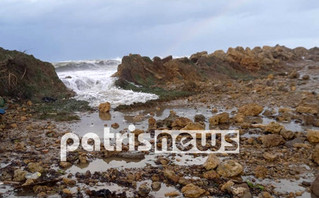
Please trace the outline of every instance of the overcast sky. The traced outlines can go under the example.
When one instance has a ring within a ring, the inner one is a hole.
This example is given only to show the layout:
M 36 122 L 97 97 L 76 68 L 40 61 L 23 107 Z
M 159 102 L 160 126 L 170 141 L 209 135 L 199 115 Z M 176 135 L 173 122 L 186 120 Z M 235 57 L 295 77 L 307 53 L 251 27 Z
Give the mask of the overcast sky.
M 303 46 L 309 48 L 319 45 L 319 0 L 313 0 L 180 0 L 0 0 L 0 47 L 25 51 L 43 60 L 52 61 L 94 59 L 103 59 L 121 57 L 130 53 L 137 53 L 153 57 L 157 55 L 163 57 L 169 55 L 182 56 L 205 50 L 209 52 L 230 47 L 243 46 L 249 47 L 280 44 L 290 47 Z

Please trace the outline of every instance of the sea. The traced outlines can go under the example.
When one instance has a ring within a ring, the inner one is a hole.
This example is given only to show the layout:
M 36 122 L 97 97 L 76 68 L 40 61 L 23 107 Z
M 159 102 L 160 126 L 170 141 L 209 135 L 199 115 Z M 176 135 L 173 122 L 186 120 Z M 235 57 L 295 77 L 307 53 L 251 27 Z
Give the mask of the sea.
M 111 60 L 97 60 L 65 61 L 52 63 L 55 67 L 58 76 L 62 81 L 68 88 L 73 90 L 76 94 L 75 99 L 80 100 L 88 101 L 91 107 L 97 107 L 101 103 L 110 102 L 113 108 L 123 104 L 128 105 L 138 102 L 146 103 L 146 101 L 158 99 L 158 95 L 140 92 L 135 92 L 131 90 L 125 90 L 115 86 L 116 77 L 112 77 L 113 74 L 116 73 L 118 65 L 121 63 L 121 59 L 115 59 Z

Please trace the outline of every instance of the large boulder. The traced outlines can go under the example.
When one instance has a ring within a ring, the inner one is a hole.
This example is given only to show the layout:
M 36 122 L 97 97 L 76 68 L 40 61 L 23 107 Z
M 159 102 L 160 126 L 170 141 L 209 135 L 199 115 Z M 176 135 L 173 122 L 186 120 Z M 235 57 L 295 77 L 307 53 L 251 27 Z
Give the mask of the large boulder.
M 66 87 L 56 74 L 55 69 L 53 65 L 49 63 L 40 61 L 31 55 L 21 52 L 15 51 L 11 51 L 0 48 L 0 96 L 6 96 L 23 98 L 27 98 L 38 101 L 45 97 L 58 98 L 56 99 L 68 97 L 74 95 L 73 91 L 67 89 Z
M 215 126 L 221 124 L 227 124 L 229 121 L 229 113 L 225 112 L 218 114 L 210 118 L 209 121 L 210 125 Z

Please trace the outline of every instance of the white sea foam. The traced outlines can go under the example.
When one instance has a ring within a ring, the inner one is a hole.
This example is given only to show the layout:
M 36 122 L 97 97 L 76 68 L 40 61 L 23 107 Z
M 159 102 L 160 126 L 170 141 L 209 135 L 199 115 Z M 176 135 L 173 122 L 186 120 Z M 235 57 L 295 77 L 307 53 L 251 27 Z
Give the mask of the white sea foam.
M 157 95 L 131 91 L 132 90 L 125 90 L 117 88 L 114 83 L 115 83 L 116 78 L 111 76 L 117 71 L 117 67 L 120 62 L 119 60 L 99 60 L 97 61 L 67 61 L 56 63 L 54 63 L 57 73 L 59 77 L 64 83 L 67 87 L 75 91 L 77 95 L 76 94 L 75 99 L 88 101 L 92 107 L 97 107 L 101 103 L 106 102 L 110 102 L 113 107 L 123 104 L 132 104 L 135 102 L 145 102 L 149 100 L 153 100 L 158 98 Z

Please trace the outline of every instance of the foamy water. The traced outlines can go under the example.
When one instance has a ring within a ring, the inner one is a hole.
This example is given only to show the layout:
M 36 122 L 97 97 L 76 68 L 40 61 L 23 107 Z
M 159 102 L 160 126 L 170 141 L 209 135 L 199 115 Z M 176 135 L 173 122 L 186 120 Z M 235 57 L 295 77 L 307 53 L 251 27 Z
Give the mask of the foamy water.
M 56 66 L 56 71 L 59 77 L 67 87 L 75 91 L 76 93 L 75 99 L 88 101 L 92 107 L 97 107 L 101 103 L 106 102 L 110 102 L 113 107 L 123 104 L 132 104 L 135 102 L 145 102 L 149 100 L 153 100 L 158 98 L 157 95 L 120 89 L 115 86 L 116 77 L 110 77 L 117 71 L 117 67 L 120 63 L 120 60 L 104 60 L 100 61 L 96 60 L 97 61 L 69 61 L 54 63 L 55 68 Z

